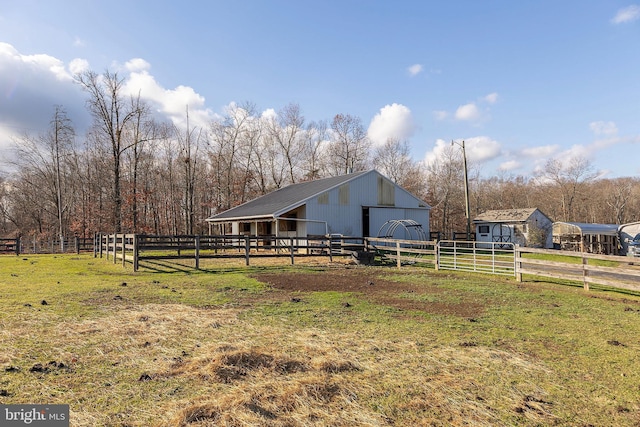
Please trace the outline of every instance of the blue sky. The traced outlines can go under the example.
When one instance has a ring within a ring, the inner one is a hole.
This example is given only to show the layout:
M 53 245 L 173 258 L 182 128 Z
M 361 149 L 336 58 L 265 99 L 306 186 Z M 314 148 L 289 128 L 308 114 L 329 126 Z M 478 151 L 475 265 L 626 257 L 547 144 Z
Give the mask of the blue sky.
M 568 161 L 572 156 L 585 156 L 605 177 L 640 176 L 640 7 L 640 2 L 611 0 L 471 1 L 306 1 L 302 0 L 180 1 L 0 0 L 0 147 L 6 147 L 19 132 L 38 133 L 47 127 L 55 104 L 63 104 L 80 130 L 89 120 L 84 109 L 85 96 L 73 82 L 72 74 L 88 68 L 98 72 L 109 69 L 128 79 L 128 88 L 148 99 L 163 116 L 176 121 L 188 105 L 192 115 L 203 123 L 223 113 L 229 103 L 253 102 L 261 111 L 278 110 L 293 102 L 299 104 L 307 121 L 329 120 L 340 112 L 360 117 L 375 145 L 392 136 L 409 142 L 415 160 L 436 159 L 452 139 L 466 141 L 469 159 L 486 176 L 532 176 L 550 157 Z

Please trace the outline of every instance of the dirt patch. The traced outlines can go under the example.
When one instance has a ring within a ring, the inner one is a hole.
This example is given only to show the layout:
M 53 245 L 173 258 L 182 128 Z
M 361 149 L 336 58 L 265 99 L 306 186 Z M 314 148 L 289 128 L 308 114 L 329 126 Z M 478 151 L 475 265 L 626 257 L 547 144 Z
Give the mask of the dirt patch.
M 464 296 L 460 296 L 460 302 L 450 302 L 451 297 L 444 298 L 445 290 L 436 286 L 412 283 L 408 281 L 394 281 L 387 278 L 392 274 L 396 275 L 400 273 L 393 273 L 365 268 L 347 268 L 315 272 L 298 272 L 264 273 L 253 275 L 252 277 L 278 290 L 297 294 L 301 292 L 323 292 L 332 291 L 354 293 L 369 301 L 403 310 L 421 311 L 433 314 L 450 315 L 468 318 L 474 318 L 480 316 L 484 310 L 484 305 L 477 302 L 464 301 Z M 420 296 L 439 294 L 443 295 L 442 301 L 426 300 Z M 300 301 L 299 294 L 290 299 L 295 302 Z

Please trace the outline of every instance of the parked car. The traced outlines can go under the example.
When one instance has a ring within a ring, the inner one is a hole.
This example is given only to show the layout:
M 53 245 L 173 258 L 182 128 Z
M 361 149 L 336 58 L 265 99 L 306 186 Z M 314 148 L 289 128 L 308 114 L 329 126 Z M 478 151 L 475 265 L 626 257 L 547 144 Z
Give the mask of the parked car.
M 628 246 L 627 255 L 629 256 L 640 257 L 640 233 L 638 233 L 633 239 L 628 241 Z

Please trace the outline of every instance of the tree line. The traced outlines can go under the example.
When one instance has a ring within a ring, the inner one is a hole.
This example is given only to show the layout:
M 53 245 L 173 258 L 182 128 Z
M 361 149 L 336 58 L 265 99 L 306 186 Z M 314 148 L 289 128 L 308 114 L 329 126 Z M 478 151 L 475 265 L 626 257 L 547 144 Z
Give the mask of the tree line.
M 92 118 L 92 125 L 85 135 L 78 135 L 63 106 L 55 106 L 46 132 L 37 135 L 25 134 L 13 142 L 14 153 L 7 161 L 7 171 L 0 179 L 0 234 L 6 237 L 18 235 L 44 239 L 61 240 L 72 236 L 90 237 L 96 232 L 128 232 L 158 234 L 193 234 L 208 233 L 205 218 L 290 184 L 374 168 L 432 206 L 430 229 L 448 236 L 454 231 L 464 231 L 466 223 L 462 152 L 452 145 L 439 160 L 427 165 L 411 158 L 408 142 L 391 138 L 381 146 L 373 146 L 360 118 L 346 113 L 337 114 L 329 121 L 307 121 L 299 105 L 289 103 L 274 114 L 260 114 L 253 103 L 231 104 L 222 115 L 203 125 L 194 125 L 186 105 L 183 123 L 179 125 L 158 120 L 141 96 L 125 95 L 123 78 L 108 71 L 102 74 L 89 71 L 76 76 L 76 81 L 87 93 L 87 108 Z M 640 180 L 636 178 L 598 179 L 590 163 L 581 157 L 564 162 L 551 159 L 535 177 L 509 176 L 482 177 L 472 166 L 469 172 L 471 217 L 491 209 L 537 207 L 555 221 L 622 223 L 640 220 Z

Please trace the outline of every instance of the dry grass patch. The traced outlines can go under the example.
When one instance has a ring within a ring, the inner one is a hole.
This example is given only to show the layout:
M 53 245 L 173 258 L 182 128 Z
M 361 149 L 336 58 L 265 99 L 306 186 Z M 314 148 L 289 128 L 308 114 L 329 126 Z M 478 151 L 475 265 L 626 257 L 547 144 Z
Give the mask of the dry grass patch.
M 410 341 L 364 340 L 353 334 L 332 334 L 312 329 L 289 332 L 287 337 L 277 337 L 265 329 L 232 344 L 213 345 L 201 349 L 197 355 L 160 373 L 156 377 L 188 377 L 208 382 L 212 391 L 209 395 L 172 403 L 166 410 L 171 415 L 157 425 L 186 426 L 229 425 L 234 426 L 378 426 L 414 424 L 421 425 L 470 425 L 483 426 L 508 425 L 517 419 L 535 424 L 553 422 L 553 402 L 549 401 L 546 391 L 536 385 L 541 378 L 551 375 L 546 368 L 515 354 L 473 346 L 428 348 Z

